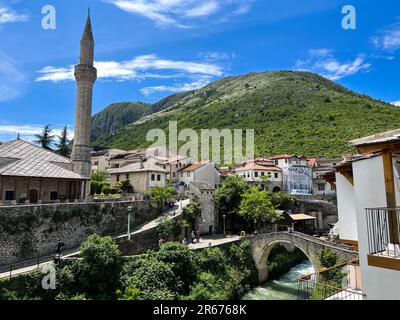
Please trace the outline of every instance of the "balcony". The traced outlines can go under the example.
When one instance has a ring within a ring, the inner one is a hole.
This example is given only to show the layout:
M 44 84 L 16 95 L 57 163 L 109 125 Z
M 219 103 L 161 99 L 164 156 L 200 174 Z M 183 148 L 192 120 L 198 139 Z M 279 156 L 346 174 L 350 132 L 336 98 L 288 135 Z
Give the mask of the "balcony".
M 399 240 L 400 230 L 400 208 L 373 208 L 369 209 L 366 209 L 367 227 L 368 239 L 368 264 L 372 266 L 395 270 L 400 270 L 400 244 Z
M 365 296 L 361 290 L 360 271 L 357 258 L 346 263 L 343 263 L 327 269 L 311 274 L 301 276 L 298 280 L 298 284 L 299 298 L 306 300 L 363 300 Z

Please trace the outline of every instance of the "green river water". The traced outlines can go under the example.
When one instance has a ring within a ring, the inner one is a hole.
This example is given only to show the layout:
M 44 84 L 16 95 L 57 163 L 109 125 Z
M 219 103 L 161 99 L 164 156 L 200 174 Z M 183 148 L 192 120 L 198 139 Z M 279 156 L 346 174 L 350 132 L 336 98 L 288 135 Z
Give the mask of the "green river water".
M 313 273 L 314 270 L 310 261 L 305 261 L 298 265 L 293 268 L 287 273 L 277 280 L 269 281 L 262 285 L 254 289 L 243 297 L 242 300 L 298 300 L 297 284 L 297 280 L 301 275 Z

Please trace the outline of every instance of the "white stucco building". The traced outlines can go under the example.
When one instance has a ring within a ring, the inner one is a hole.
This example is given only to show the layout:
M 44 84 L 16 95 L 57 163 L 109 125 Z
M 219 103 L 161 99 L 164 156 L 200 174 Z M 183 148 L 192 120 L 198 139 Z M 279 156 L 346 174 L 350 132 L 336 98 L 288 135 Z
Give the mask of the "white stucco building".
M 281 192 L 283 185 L 283 180 L 282 169 L 275 165 L 274 161 L 267 159 L 261 158 L 257 158 L 241 165 L 236 167 L 232 170 L 231 174 L 235 176 L 242 177 L 244 181 L 248 182 L 249 184 L 257 186 L 264 190 L 268 186 L 270 192 Z
M 179 171 L 179 181 L 183 183 L 187 186 L 192 182 L 206 182 L 216 188 L 220 185 L 220 174 L 216 167 L 214 163 L 210 161 L 203 161 L 201 162 L 194 163 L 184 168 Z
M 135 163 L 119 168 L 111 169 L 107 170 L 111 177 L 111 184 L 113 187 L 117 187 L 118 183 L 123 181 L 128 180 L 133 187 L 135 193 L 139 193 L 143 194 L 153 187 L 166 187 L 166 177 L 168 172 L 162 168 L 152 163 L 144 162 L 138 162 L 140 163 Z
M 324 177 L 325 174 L 334 170 L 335 166 L 339 164 L 343 160 L 339 158 L 335 159 L 323 159 L 311 158 L 307 160 L 309 165 L 312 169 L 312 178 L 313 182 L 312 189 L 312 193 L 315 195 L 330 195 L 335 194 L 336 190 L 334 188 Z
M 339 235 L 342 242 L 353 246 L 359 250 L 362 290 L 367 300 L 382 299 L 400 299 L 400 251 L 399 240 L 400 230 L 399 226 L 400 220 L 400 130 L 388 132 L 352 141 L 351 144 L 357 148 L 359 155 L 345 161 L 337 167 L 336 178 L 339 218 Z

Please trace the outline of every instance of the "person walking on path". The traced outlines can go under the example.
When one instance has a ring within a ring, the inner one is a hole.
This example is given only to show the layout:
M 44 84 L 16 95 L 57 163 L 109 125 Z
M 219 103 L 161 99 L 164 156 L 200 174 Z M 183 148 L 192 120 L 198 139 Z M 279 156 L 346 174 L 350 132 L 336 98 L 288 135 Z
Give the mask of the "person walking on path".
M 193 230 L 191 233 L 191 243 L 194 243 L 195 237 L 195 233 Z
M 195 232 L 196 242 L 199 243 L 200 241 L 200 232 L 198 230 Z

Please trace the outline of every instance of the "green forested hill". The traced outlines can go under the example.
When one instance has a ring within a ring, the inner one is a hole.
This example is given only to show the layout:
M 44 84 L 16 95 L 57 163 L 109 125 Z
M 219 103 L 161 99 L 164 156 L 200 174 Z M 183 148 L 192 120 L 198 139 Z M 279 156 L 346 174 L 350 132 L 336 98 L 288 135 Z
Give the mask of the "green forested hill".
M 391 105 L 351 91 L 318 75 L 305 72 L 281 71 L 280 72 L 254 73 L 236 77 L 229 77 L 214 82 L 199 90 L 172 96 L 165 99 L 169 104 L 164 103 L 155 108 L 154 112 L 129 125 L 123 126 L 114 134 L 98 138 L 95 144 L 107 147 L 132 148 L 145 147 L 151 144 L 144 140 L 149 129 L 158 128 L 167 129 L 169 121 L 174 120 L 178 121 L 179 129 L 192 128 L 196 130 L 212 128 L 229 128 L 256 129 L 256 153 L 260 155 L 268 155 L 284 153 L 297 153 L 309 156 L 336 156 L 353 151 L 347 144 L 348 140 L 400 127 L 400 110 Z

